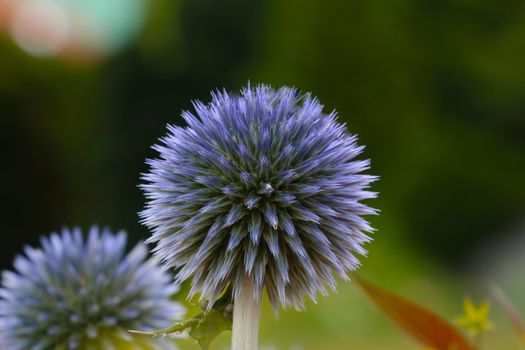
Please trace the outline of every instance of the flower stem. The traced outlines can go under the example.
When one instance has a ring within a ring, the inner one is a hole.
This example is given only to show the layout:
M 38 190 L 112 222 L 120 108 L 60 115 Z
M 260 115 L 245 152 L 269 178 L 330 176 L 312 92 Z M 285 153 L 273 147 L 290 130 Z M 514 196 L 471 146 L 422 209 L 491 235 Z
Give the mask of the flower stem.
M 232 350 L 257 350 L 259 326 L 259 322 L 262 303 L 262 296 L 260 296 L 257 301 L 254 296 L 254 287 L 250 278 L 246 278 L 243 286 L 239 294 L 234 301 L 232 339 Z

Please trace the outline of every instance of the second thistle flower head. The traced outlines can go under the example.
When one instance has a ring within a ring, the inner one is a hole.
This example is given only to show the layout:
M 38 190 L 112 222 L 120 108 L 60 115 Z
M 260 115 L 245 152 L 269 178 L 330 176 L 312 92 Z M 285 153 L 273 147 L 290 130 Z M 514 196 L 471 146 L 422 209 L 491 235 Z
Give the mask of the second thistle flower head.
M 267 86 L 245 88 L 239 96 L 224 92 L 214 94 L 210 104 L 195 102 L 195 113 L 183 112 L 187 127 L 169 126 L 169 134 L 155 147 L 161 158 L 150 161 L 151 171 L 143 177 L 148 182 L 143 186 L 148 200 L 146 209 L 142 212 L 143 222 L 154 231 L 150 241 L 158 243 L 154 251 L 167 266 L 176 269 L 178 282 L 193 277 L 191 295 L 198 292 L 213 301 L 230 285 L 235 295 L 239 293 L 246 278 L 251 279 L 257 299 L 265 286 L 272 305 L 303 307 L 305 295 L 315 299 L 317 292 L 326 293 L 326 286 L 335 288 L 334 273 L 346 279 L 347 272 L 357 268 L 360 260 L 355 256 L 367 254 L 362 245 L 371 239 L 365 234 L 372 229 L 362 216 L 376 212 L 360 202 L 376 195 L 366 189 L 377 178 L 361 173 L 369 168 L 369 160 L 354 160 L 364 149 L 356 144 L 356 137 L 348 134 L 344 125 L 337 122 L 335 112 L 324 114 L 322 105 L 308 94 L 303 95 L 293 88 L 273 89 Z
M 168 326 L 183 310 L 182 306 L 169 298 L 177 289 L 170 283 L 171 277 L 161 269 L 155 260 L 147 259 L 147 248 L 140 242 L 129 254 L 125 254 L 126 242 L 126 233 L 113 234 L 107 230 L 101 232 L 96 228 L 92 228 L 87 239 L 83 238 L 81 231 L 64 229 L 60 235 L 54 234 L 42 239 L 42 248 L 25 248 L 25 256 L 21 255 L 16 258 L 14 264 L 15 272 L 5 271 L 2 276 L 2 285 L 0 289 L 0 348 L 8 350 L 87 349 L 175 349 L 174 344 L 167 340 L 154 341 L 149 338 L 134 336 L 127 333 L 127 329 L 156 329 Z

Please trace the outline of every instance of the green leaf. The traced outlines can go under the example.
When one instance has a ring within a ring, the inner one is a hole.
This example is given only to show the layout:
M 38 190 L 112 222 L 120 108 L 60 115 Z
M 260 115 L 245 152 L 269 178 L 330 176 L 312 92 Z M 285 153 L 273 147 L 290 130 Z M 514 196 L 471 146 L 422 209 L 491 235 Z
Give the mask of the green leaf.
M 228 315 L 223 312 L 219 311 L 215 309 L 211 309 L 202 320 L 196 326 L 191 328 L 189 335 L 198 341 L 201 348 L 206 350 L 214 339 L 224 331 L 231 330 L 232 328 L 232 319 Z
M 354 275 L 354 280 L 379 308 L 385 314 L 406 331 L 427 346 L 436 350 L 476 350 L 454 327 L 434 313 L 418 305 L 411 301 L 376 286 L 359 277 Z
M 135 330 L 130 330 L 131 333 L 153 336 L 164 336 L 171 333 L 176 333 L 188 330 L 191 337 L 197 340 L 202 349 L 206 350 L 214 339 L 224 331 L 232 330 L 232 318 L 233 306 L 231 302 L 231 294 L 228 290 L 209 310 L 206 304 L 201 306 L 202 312 L 190 319 L 177 323 L 170 327 L 159 330 L 147 332 Z

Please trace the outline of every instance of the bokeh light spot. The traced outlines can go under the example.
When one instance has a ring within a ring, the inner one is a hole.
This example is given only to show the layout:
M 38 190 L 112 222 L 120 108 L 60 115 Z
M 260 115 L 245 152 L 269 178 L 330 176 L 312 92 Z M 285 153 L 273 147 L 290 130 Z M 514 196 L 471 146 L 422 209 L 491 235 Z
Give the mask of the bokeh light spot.
M 58 55 L 62 52 L 68 43 L 70 36 L 70 27 L 67 15 L 63 8 L 56 3 L 46 0 L 38 0 L 34 1 L 25 1 L 16 8 L 10 28 L 12 36 L 16 43 L 25 51 L 35 56 L 45 57 Z

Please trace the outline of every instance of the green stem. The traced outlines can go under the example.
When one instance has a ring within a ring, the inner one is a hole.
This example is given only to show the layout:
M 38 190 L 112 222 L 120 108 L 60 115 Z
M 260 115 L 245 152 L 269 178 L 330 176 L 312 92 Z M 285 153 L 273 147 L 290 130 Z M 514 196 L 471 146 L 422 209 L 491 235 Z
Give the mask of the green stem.
M 172 333 L 181 332 L 186 329 L 194 327 L 199 324 L 200 320 L 200 315 L 195 317 L 175 324 L 167 328 L 162 329 L 153 331 L 147 331 L 129 330 L 130 333 L 145 335 L 152 336 L 161 336 Z

